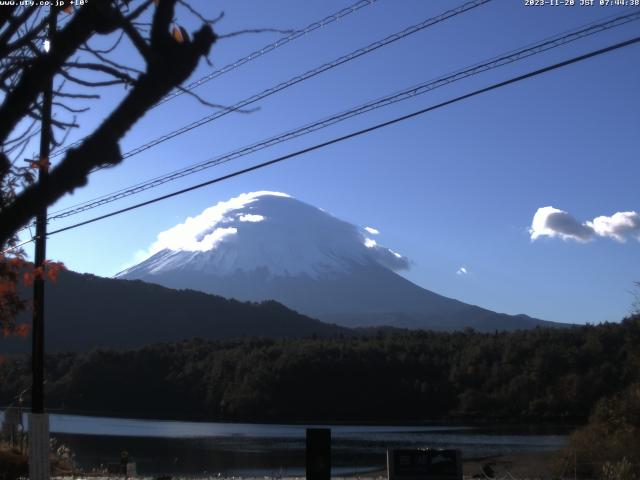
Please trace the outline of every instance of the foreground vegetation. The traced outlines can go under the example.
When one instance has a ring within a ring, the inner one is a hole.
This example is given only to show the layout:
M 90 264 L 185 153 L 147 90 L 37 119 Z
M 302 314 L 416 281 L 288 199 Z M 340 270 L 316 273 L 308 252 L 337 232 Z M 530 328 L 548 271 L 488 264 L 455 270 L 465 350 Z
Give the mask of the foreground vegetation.
M 574 475 L 581 478 L 601 478 L 605 480 L 631 480 L 640 478 L 640 383 L 634 383 L 622 391 L 599 401 L 592 412 L 588 424 L 571 434 L 567 448 L 558 456 L 555 469 L 558 476 Z
M 14 447 L 5 442 L 0 441 L 0 479 L 6 480 L 10 480 L 22 478 L 26 478 L 28 474 L 28 458 L 27 451 Z M 52 452 L 50 455 L 51 466 L 53 475 L 70 475 L 73 471 L 72 464 L 68 458 L 64 458 Z
M 324 339 L 318 338 L 277 340 L 245 339 L 234 341 L 210 341 L 196 340 L 125 350 L 97 350 L 87 353 L 54 354 L 46 358 L 48 407 L 72 412 L 153 418 L 262 421 L 421 421 L 450 419 L 529 422 L 585 422 L 598 401 L 621 392 L 638 380 L 640 369 L 640 316 L 636 315 L 620 323 L 562 329 L 546 329 L 490 334 L 468 331 L 455 333 L 427 332 L 380 333 L 369 337 Z M 31 383 L 29 357 L 10 357 L 0 368 L 0 404 L 6 405 Z

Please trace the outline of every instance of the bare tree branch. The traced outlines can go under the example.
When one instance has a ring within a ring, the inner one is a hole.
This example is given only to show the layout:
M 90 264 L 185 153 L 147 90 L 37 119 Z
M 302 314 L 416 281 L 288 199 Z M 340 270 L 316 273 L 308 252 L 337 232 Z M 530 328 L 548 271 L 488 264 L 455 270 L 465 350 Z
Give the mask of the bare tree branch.
M 17 7 L 17 5 L 7 5 L 3 7 L 5 8 L 0 9 L 0 29 L 2 29 L 6 27 L 13 15 L 13 14 Z
M 237 113 L 253 113 L 260 110 L 260 107 L 248 108 L 250 109 L 232 108 L 224 105 L 212 103 L 202 98 L 202 97 L 191 90 L 183 88 L 182 86 L 178 86 L 177 89 L 197 100 L 202 105 L 223 110 L 232 110 Z
M 39 36 L 40 33 L 44 31 L 47 25 L 48 18 L 44 17 L 37 26 L 29 30 L 25 35 L 21 37 L 13 43 L 4 44 L 4 48 L 0 48 L 0 55 L 6 55 L 10 52 L 14 51 L 22 47 L 27 45 Z M 2 45 L 2 40 L 0 40 L 0 45 Z
M 30 6 L 26 8 L 21 14 L 16 17 L 9 15 L 6 21 L 8 25 L 6 29 L 0 36 L 0 57 L 5 51 L 6 47 L 10 40 L 13 36 L 18 30 L 36 10 L 38 8 L 35 6 Z
M 231 38 L 237 36 L 248 34 L 271 33 L 290 34 L 294 32 L 294 30 L 286 30 L 270 28 L 259 28 L 255 29 L 247 29 L 220 35 L 219 34 L 219 39 Z
M 23 140 L 31 131 L 36 125 L 37 124 L 37 120 L 33 119 L 24 131 L 18 136 L 14 138 L 5 141 L 3 147 L 6 149 L 7 146 L 12 144 L 13 143 Z
M 103 73 L 111 76 L 115 78 L 120 80 L 125 83 L 133 84 L 135 81 L 132 77 L 125 73 L 117 69 L 110 66 L 98 63 L 82 62 L 66 62 L 64 65 L 65 70 L 68 67 L 73 68 L 89 70 Z
M 55 95 L 57 97 L 69 98 L 74 99 L 97 99 L 101 98 L 100 95 L 96 94 L 71 93 L 68 92 L 56 92 Z
M 152 4 L 153 0 L 145 0 L 142 4 L 126 16 L 126 19 L 131 22 L 132 22 L 137 18 L 145 11 L 146 11 L 151 4 Z
M 89 49 L 93 52 L 96 52 L 102 54 L 108 54 L 114 51 L 118 47 L 122 40 L 125 32 L 121 30 L 118 37 L 111 46 L 107 48 L 102 50 L 91 47 L 87 42 L 81 47 L 78 49 L 82 49 L 86 48 Z
M 73 83 L 84 86 L 89 87 L 100 87 L 117 85 L 129 83 L 128 81 L 119 79 L 104 81 L 90 81 L 81 79 L 71 74 L 65 70 L 60 70 L 60 74 L 65 78 Z
M 79 108 L 74 108 L 67 105 L 63 103 L 53 101 L 55 102 L 52 102 L 53 105 L 61 108 L 71 113 L 83 113 L 91 109 L 89 107 Z
M 0 144 L 5 140 L 21 118 L 25 116 L 30 106 L 43 89 L 47 79 L 59 72 L 63 63 L 96 31 L 107 33 L 118 27 L 110 24 L 111 16 L 104 12 L 111 8 L 109 0 L 93 0 L 80 10 L 62 31 L 58 32 L 52 40 L 55 47 L 50 54 L 36 58 L 29 69 L 26 69 L 10 95 L 6 97 L 0 108 Z
M 141 55 L 148 62 L 152 61 L 152 57 L 153 53 L 147 42 L 136 28 L 126 18 L 122 17 L 121 20 L 121 25 L 123 30 Z
M 115 68 L 133 73 L 142 74 L 143 72 L 142 70 L 121 64 L 110 59 L 103 54 L 87 46 L 85 46 L 80 49 L 87 52 L 102 62 Z
M 224 18 L 224 12 L 222 11 L 216 18 L 210 19 L 205 18 L 202 14 L 192 7 L 189 3 L 184 0 L 178 0 L 178 3 L 187 10 L 198 19 L 204 23 L 213 26 L 217 23 Z
M 181 42 L 175 41 L 170 32 L 176 0 L 161 0 L 153 15 L 150 43 L 141 49 L 136 45 L 146 62 L 146 70 L 133 82 L 133 87 L 122 101 L 100 126 L 77 147 L 69 150 L 61 161 L 50 173 L 46 186 L 35 184 L 26 187 L 11 204 L 0 210 L 0 244 L 5 244 L 15 231 L 28 223 L 41 200 L 51 204 L 76 188 L 86 184 L 89 173 L 96 167 L 117 165 L 122 159 L 118 142 L 135 123 L 154 105 L 169 92 L 184 82 L 197 66 L 199 60 L 206 57 L 217 38 L 210 26 L 205 25 L 193 35 L 193 40 L 185 39 Z M 32 68 L 51 75 L 58 73 L 75 82 L 79 80 L 63 68 L 73 53 L 87 42 L 92 32 L 87 29 L 86 24 L 81 25 L 76 21 L 85 10 L 84 6 L 62 31 L 55 38 L 54 46 L 59 44 L 61 36 L 73 46 L 36 59 Z M 29 87 L 24 80 L 30 72 L 25 72 L 17 87 L 0 107 L 0 139 L 5 138 L 4 132 L 10 132 L 16 121 L 29 113 L 35 114 L 29 110 L 38 94 L 38 85 Z M 127 29 L 133 25 L 117 10 L 106 12 L 108 19 L 99 21 L 87 13 L 85 21 L 94 23 L 96 32 L 108 33 L 115 28 Z M 103 65 L 97 71 L 119 76 L 117 82 L 133 79 L 117 68 Z M 109 7 L 106 0 L 92 0 L 94 17 L 103 8 Z M 10 115 L 7 119 L 3 115 L 9 103 L 16 106 L 22 114 Z M 20 95 L 19 100 L 10 101 L 17 91 Z M 77 95 L 67 94 L 66 98 L 84 98 Z M 75 62 L 74 68 L 80 68 L 83 62 Z M 90 86 L 105 82 L 85 82 Z M 56 125 L 71 124 L 57 120 Z M 142 38 L 128 33 L 129 38 Z

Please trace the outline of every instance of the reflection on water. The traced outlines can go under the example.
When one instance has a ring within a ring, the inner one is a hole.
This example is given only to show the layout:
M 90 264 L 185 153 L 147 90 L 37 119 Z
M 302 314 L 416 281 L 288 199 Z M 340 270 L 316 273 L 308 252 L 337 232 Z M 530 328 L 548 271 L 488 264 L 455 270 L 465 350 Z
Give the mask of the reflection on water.
M 135 459 L 140 474 L 184 474 L 263 475 L 298 475 L 304 472 L 305 429 L 312 425 L 278 425 L 159 421 L 61 415 L 51 415 L 51 433 L 76 452 L 76 460 L 79 467 L 88 468 L 116 462 L 121 451 L 126 450 Z M 381 469 L 385 464 L 385 452 L 387 448 L 409 447 L 460 448 L 465 458 L 523 452 L 560 449 L 565 443 L 567 437 L 562 430 L 536 431 L 509 428 L 449 426 L 341 426 L 332 426 L 332 458 L 335 474 Z

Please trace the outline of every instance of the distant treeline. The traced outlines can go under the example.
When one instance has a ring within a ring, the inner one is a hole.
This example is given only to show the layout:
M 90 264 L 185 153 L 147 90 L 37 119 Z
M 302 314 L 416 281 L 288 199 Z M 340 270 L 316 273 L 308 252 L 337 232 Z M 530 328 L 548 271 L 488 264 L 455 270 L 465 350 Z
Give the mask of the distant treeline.
M 409 421 L 452 420 L 584 422 L 597 401 L 637 382 L 640 374 L 640 316 L 636 315 L 620 323 L 558 329 L 543 329 L 491 334 L 472 332 L 386 332 L 360 337 L 268 340 L 206 341 L 196 339 L 126 350 L 98 350 L 87 353 L 56 354 L 46 357 L 46 403 L 49 408 L 81 413 L 154 418 L 261 421 Z M 29 357 L 12 357 L 0 367 L 0 405 L 6 405 L 31 383 Z

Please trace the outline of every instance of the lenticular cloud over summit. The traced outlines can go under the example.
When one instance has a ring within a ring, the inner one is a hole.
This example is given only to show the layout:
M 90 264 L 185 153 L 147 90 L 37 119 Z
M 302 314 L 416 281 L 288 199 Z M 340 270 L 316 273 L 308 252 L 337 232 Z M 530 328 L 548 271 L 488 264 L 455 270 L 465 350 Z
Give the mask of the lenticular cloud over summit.
M 237 234 L 238 228 L 227 226 L 235 220 L 239 222 L 258 222 L 264 220 L 263 216 L 250 213 L 242 213 L 250 204 L 255 202 L 259 197 L 267 195 L 290 198 L 288 194 L 278 192 L 261 191 L 257 192 L 244 193 L 227 201 L 223 201 L 206 209 L 200 214 L 194 217 L 188 217 L 184 222 L 158 234 L 157 240 L 153 243 L 149 250 L 150 255 L 165 249 L 177 251 L 207 251 L 215 248 L 225 236 Z
M 282 192 L 260 191 L 243 194 L 208 208 L 201 213 L 159 234 L 147 252 L 147 260 L 117 275 L 128 276 L 134 273 L 152 275 L 175 271 L 193 270 L 214 275 L 227 275 L 239 271 L 249 272 L 265 268 L 270 274 L 295 276 L 303 274 L 315 276 L 349 270 L 355 264 L 364 265 L 374 263 L 395 271 L 410 268 L 407 258 L 373 241 L 368 235 L 379 232 L 371 228 L 361 228 L 336 218 L 322 210 L 295 199 Z
M 147 253 L 148 259 L 116 275 L 121 280 L 139 280 L 176 289 L 189 289 L 243 301 L 260 302 L 274 300 L 298 312 L 320 320 L 348 327 L 384 325 L 402 328 L 424 328 L 447 330 L 471 326 L 482 331 L 525 328 L 545 323 L 522 315 L 511 316 L 494 312 L 445 297 L 417 285 L 395 272 L 410 267 L 407 258 L 383 245 L 384 234 L 372 226 L 357 226 L 334 217 L 325 211 L 279 192 L 260 191 L 244 194 L 219 203 L 159 234 Z M 206 322 L 207 318 L 191 320 Z

